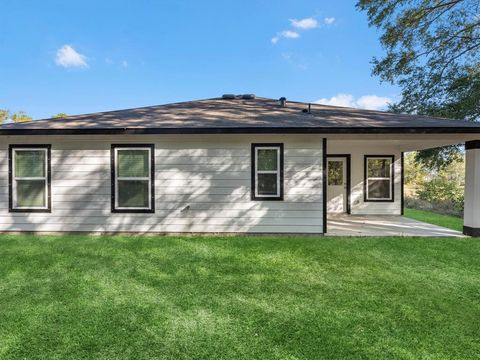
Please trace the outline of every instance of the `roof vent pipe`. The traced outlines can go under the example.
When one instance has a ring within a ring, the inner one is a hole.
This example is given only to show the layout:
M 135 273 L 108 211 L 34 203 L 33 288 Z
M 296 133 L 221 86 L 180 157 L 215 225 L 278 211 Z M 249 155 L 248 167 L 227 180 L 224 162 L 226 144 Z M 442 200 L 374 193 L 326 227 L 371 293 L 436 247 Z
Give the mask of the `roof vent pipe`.
M 279 100 L 280 106 L 282 107 L 286 107 L 286 103 L 287 99 L 285 97 L 281 97 Z

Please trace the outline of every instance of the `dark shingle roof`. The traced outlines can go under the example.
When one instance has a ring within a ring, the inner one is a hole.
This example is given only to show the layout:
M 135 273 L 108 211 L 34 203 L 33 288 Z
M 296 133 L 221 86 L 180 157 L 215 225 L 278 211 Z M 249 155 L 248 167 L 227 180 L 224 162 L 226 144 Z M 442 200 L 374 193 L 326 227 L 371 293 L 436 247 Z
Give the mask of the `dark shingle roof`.
M 403 133 L 407 132 L 436 133 L 480 133 L 480 123 L 412 115 L 405 115 L 376 111 L 312 104 L 310 114 L 303 111 L 309 107 L 307 103 L 288 101 L 286 107 L 281 107 L 277 100 L 265 98 L 245 99 L 238 98 L 232 99 L 213 98 L 209 99 L 130 109 L 69 116 L 63 118 L 38 120 L 22 123 L 13 123 L 0 126 L 0 134 L 93 134 L 110 133 L 114 134 L 133 133 L 308 133 Z

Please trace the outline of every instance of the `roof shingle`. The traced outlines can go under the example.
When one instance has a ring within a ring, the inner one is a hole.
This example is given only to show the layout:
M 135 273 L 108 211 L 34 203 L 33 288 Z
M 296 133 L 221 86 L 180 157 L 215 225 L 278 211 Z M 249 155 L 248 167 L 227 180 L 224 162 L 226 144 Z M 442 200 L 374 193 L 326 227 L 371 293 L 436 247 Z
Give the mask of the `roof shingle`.
M 303 112 L 309 107 L 307 103 L 288 101 L 286 107 L 281 107 L 277 100 L 265 98 L 245 99 L 238 98 L 232 99 L 213 98 L 209 99 L 138 108 L 70 116 L 64 118 L 36 120 L 30 122 L 5 124 L 0 127 L 0 134 L 78 134 L 111 133 L 274 133 L 334 133 L 419 132 L 448 132 L 475 133 L 480 132 L 480 123 L 412 115 L 404 115 L 385 112 L 312 104 L 310 113 Z

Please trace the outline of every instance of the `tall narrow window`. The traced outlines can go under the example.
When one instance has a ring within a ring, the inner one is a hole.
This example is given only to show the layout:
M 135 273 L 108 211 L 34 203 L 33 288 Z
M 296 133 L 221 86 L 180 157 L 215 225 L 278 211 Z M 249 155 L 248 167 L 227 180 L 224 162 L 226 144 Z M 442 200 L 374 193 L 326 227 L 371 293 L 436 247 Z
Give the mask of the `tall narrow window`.
M 252 144 L 252 200 L 283 200 L 283 144 Z
M 112 145 L 112 212 L 154 212 L 154 145 L 136 145 Z
M 11 145 L 9 149 L 9 207 L 11 212 L 51 212 L 50 175 L 50 145 Z
M 394 201 L 394 156 L 379 156 L 367 155 L 365 158 L 365 169 L 364 192 L 365 194 L 364 201 L 381 202 L 390 202 Z

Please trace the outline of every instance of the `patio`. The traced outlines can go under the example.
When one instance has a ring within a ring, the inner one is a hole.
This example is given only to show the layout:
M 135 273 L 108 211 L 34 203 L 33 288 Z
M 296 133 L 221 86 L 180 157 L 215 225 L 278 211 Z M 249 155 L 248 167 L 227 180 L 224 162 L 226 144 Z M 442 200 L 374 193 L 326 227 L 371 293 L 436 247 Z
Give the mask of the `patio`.
M 328 226 L 326 235 L 333 236 L 417 236 L 440 237 L 466 237 L 461 232 L 426 223 L 400 216 L 389 215 L 385 216 L 371 215 L 358 215 L 332 214 L 328 216 Z

